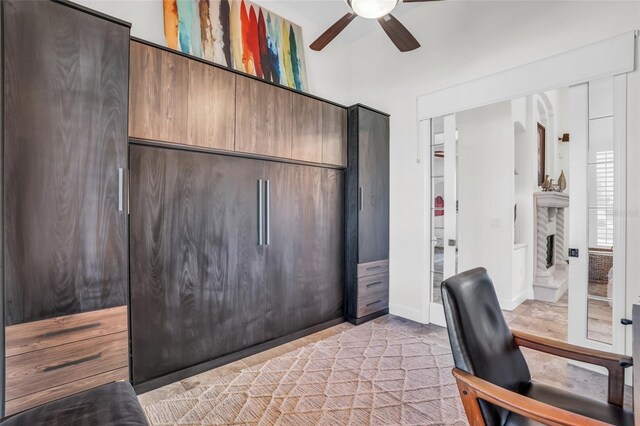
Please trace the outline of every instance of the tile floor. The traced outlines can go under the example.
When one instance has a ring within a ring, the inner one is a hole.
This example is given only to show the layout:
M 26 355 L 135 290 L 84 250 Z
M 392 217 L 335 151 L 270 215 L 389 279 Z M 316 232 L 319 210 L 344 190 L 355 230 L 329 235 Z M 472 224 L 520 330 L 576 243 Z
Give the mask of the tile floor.
M 190 390 L 200 383 L 207 383 L 231 373 L 235 373 L 247 367 L 252 366 L 354 327 L 351 323 L 343 323 L 311 335 L 246 358 L 138 396 L 140 403 L 145 406 L 170 396 Z M 602 400 L 606 399 L 607 380 L 605 376 L 571 365 L 563 359 L 525 349 L 524 350 L 533 378 L 539 381 L 570 390 L 578 391 L 584 395 Z M 567 297 L 565 296 L 558 304 L 552 304 L 536 301 L 527 301 L 511 312 L 504 312 L 505 318 L 512 328 L 526 332 L 566 341 L 567 335 Z M 449 345 L 446 329 L 432 324 L 425 325 L 391 315 L 387 315 L 373 321 L 395 327 L 406 333 L 418 335 L 425 335 L 445 345 Z M 625 393 L 626 403 L 631 405 L 631 391 L 629 387 Z

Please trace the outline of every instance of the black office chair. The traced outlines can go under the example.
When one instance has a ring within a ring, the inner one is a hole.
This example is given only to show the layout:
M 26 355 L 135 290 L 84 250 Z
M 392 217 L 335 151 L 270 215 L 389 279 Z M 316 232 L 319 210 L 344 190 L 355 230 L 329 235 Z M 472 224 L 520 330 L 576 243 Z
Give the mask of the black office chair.
M 624 386 L 624 369 L 632 364 L 631 357 L 579 347 L 554 340 L 530 335 L 510 330 L 502 314 L 492 282 L 484 268 L 476 268 L 451 277 L 443 282 L 441 288 L 444 309 L 455 366 L 453 370 L 466 414 L 471 425 L 536 425 L 540 424 L 563 425 L 633 425 L 633 413 L 623 408 Z M 520 350 L 521 346 L 570 359 L 605 367 L 609 374 L 608 402 L 602 402 L 533 381 L 525 359 Z

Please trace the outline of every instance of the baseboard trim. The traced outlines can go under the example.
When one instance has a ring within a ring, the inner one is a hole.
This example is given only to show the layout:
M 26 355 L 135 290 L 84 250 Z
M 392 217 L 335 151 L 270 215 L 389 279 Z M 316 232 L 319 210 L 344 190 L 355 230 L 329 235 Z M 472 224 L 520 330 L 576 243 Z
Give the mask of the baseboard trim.
M 423 323 L 423 314 L 422 310 L 401 305 L 395 304 L 390 304 L 389 308 L 389 312 L 394 315 L 407 319 L 420 323 Z
M 506 300 L 500 299 L 499 302 L 502 310 L 511 311 L 518 307 L 522 303 L 526 300 L 534 297 L 529 297 L 531 292 L 527 289 L 522 292 L 522 293 L 511 300 Z
M 351 323 L 355 325 L 359 325 L 377 318 L 387 314 L 389 313 L 389 309 L 383 309 L 383 310 L 373 313 L 363 317 L 358 318 L 354 317 L 349 317 L 348 320 Z
M 345 317 L 340 317 L 276 339 L 253 346 L 234 353 L 230 354 L 193 366 L 153 379 L 133 385 L 136 394 L 141 394 L 204 372 L 261 352 L 326 329 L 345 322 Z

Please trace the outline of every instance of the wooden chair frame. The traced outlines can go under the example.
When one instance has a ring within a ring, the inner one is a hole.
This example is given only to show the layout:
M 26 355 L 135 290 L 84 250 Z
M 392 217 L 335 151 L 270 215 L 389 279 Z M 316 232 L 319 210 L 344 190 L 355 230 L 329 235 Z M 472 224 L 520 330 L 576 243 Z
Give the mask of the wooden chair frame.
M 481 399 L 523 416 L 548 425 L 559 426 L 577 425 L 594 426 L 608 424 L 527 397 L 498 386 L 458 369 L 454 368 L 452 372 L 456 380 L 462 401 L 468 420 L 472 426 L 481 426 L 485 423 L 477 400 Z M 632 358 L 628 356 L 615 354 L 581 347 L 550 339 L 519 332 L 512 331 L 516 344 L 520 346 L 569 359 L 605 367 L 608 372 L 608 403 L 622 407 L 624 398 L 624 369 L 632 365 Z

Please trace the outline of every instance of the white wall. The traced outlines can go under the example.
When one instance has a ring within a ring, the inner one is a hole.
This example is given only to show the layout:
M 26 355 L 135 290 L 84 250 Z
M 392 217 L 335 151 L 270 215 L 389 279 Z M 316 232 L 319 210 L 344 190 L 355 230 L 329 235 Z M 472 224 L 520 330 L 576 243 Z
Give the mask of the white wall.
M 640 2 L 615 2 L 609 1 L 559 2 L 518 1 L 514 2 L 448 1 L 420 5 L 407 14 L 396 14 L 422 43 L 422 48 L 410 53 L 399 53 L 389 43 L 382 31 L 364 36 L 351 45 L 350 64 L 352 98 L 391 113 L 391 179 L 390 312 L 423 322 L 422 309 L 424 302 L 418 297 L 422 292 L 425 262 L 425 196 L 427 190 L 423 175 L 423 165 L 416 162 L 417 141 L 416 104 L 417 96 L 562 52 L 640 27 Z M 634 147 L 629 153 L 640 154 Z M 640 222 L 629 227 L 637 226 L 640 236 Z
M 458 225 L 459 271 L 481 266 L 485 267 L 493 280 L 499 300 L 503 306 L 509 304 L 512 298 L 513 216 L 513 204 L 514 182 L 513 175 L 514 153 L 514 139 L 511 102 L 507 101 L 455 114 L 459 137 L 458 142 L 458 164 L 457 183 L 459 206 Z
M 327 98 L 339 103 L 350 104 L 351 100 L 346 70 L 348 61 L 348 45 L 341 43 L 332 43 L 321 52 L 313 51 L 307 47 L 325 28 L 325 22 L 320 23 L 315 20 L 313 15 L 306 15 L 297 11 L 299 7 L 292 9 L 289 1 L 256 0 L 255 2 L 301 26 L 303 30 L 303 39 L 305 43 L 305 56 L 307 63 L 307 71 L 309 82 L 309 92 L 315 95 Z M 166 45 L 164 36 L 162 4 L 162 0 L 74 0 L 74 2 L 132 23 L 131 35 L 161 45 Z

